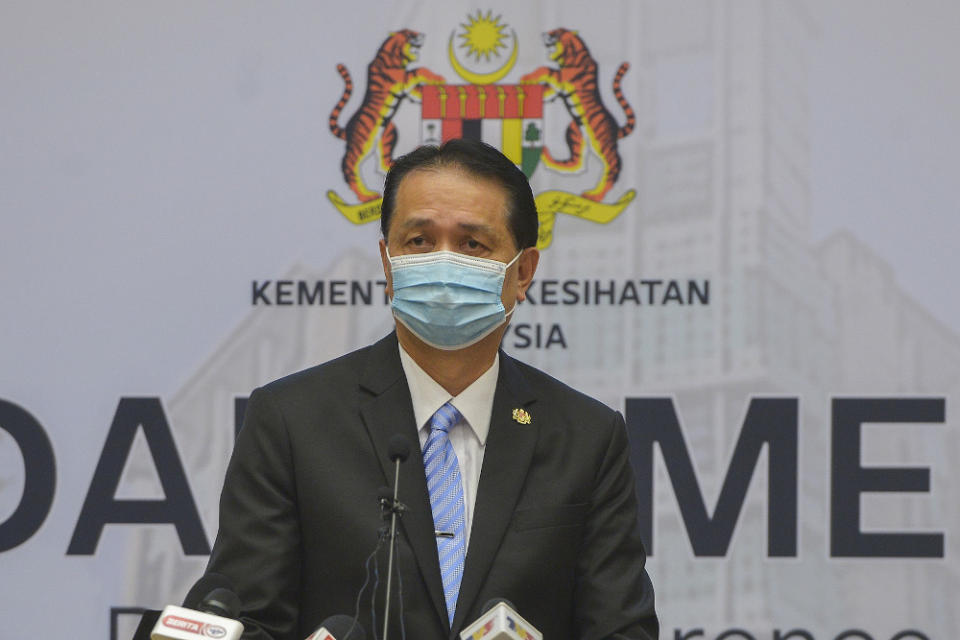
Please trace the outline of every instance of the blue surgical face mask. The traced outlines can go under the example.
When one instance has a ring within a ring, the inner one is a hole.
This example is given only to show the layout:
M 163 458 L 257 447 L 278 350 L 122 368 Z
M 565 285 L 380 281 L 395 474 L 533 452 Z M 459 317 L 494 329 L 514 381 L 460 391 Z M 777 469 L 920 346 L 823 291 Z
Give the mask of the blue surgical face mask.
M 455 350 L 469 346 L 481 340 L 503 324 L 515 307 L 506 313 L 501 298 L 506 269 L 518 259 L 522 251 L 509 263 L 469 256 L 449 251 L 433 252 L 392 257 L 387 254 L 391 267 L 393 295 L 391 304 L 395 318 L 427 344 L 441 350 Z

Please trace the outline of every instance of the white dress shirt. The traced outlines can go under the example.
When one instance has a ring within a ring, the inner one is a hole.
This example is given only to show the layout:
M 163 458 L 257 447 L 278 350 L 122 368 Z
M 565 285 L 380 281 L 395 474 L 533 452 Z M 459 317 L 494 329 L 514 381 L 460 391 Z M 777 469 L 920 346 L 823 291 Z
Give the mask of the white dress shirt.
M 422 452 L 430 432 L 429 418 L 448 401 L 459 411 L 463 418 L 449 430 L 449 439 L 458 460 L 464 496 L 466 545 L 469 546 L 472 519 L 492 410 L 493 401 L 499 370 L 499 356 L 497 352 L 492 366 L 458 395 L 454 397 L 424 371 L 400 345 L 401 362 L 409 387 Z

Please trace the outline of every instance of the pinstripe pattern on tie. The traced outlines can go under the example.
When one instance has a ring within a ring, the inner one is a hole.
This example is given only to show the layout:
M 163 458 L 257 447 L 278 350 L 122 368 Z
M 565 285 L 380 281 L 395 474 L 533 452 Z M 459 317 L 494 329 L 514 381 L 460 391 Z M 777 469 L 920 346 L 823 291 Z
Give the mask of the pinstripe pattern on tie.
M 458 461 L 448 436 L 449 429 L 463 418 L 458 410 L 447 402 L 430 419 L 431 430 L 423 451 L 424 464 L 436 532 L 452 533 L 453 537 L 437 536 L 438 555 L 449 623 L 452 623 L 463 572 L 465 553 L 465 511 L 462 484 Z

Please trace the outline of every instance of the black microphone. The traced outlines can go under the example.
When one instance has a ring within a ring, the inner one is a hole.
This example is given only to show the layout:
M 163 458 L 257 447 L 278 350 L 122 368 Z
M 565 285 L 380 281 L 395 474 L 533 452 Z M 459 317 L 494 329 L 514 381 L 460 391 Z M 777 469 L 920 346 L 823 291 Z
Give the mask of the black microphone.
M 461 640 L 467 640 L 478 634 L 486 640 L 542 640 L 542 633 L 518 614 L 515 608 L 509 600 L 502 598 L 495 598 L 486 602 L 482 609 L 482 615 L 460 633 Z
M 191 609 L 198 610 L 204 600 L 216 590 L 221 589 L 231 592 L 235 595 L 235 591 L 234 586 L 231 580 L 222 574 L 210 572 L 203 575 L 190 589 L 184 599 L 182 606 Z M 239 600 L 237 603 L 237 614 L 239 611 Z M 236 617 L 236 613 L 232 616 L 225 617 Z
M 516 610 L 516 608 L 511 601 L 505 598 L 494 598 L 489 600 L 485 603 L 481 609 L 481 616 L 485 614 L 495 607 L 498 604 L 503 603 L 511 609 Z
M 403 434 L 396 434 L 390 438 L 388 445 L 388 453 L 391 461 L 395 461 L 404 462 L 410 454 L 410 442 Z
M 171 605 L 164 608 L 152 630 L 151 635 L 152 640 L 203 640 L 207 638 L 219 638 L 223 640 L 239 640 L 243 630 L 243 625 L 237 621 L 241 606 L 240 599 L 234 591 L 231 581 L 220 574 L 211 573 L 203 576 L 189 591 L 181 607 Z
M 383 640 L 388 640 L 388 627 L 391 602 L 391 590 L 394 558 L 396 534 L 396 522 L 400 510 L 396 506 L 398 502 L 398 489 L 400 464 L 406 460 L 409 455 L 411 447 L 408 438 L 399 433 L 392 436 L 388 445 L 388 453 L 390 458 L 395 464 L 395 475 L 393 489 L 389 543 L 387 582 L 384 610 L 383 632 L 382 636 Z
M 306 640 L 366 640 L 366 633 L 363 627 L 351 617 L 343 614 L 337 614 L 324 620 L 314 633 L 309 636 Z
M 222 587 L 218 587 L 210 592 L 202 599 L 200 604 L 196 610 L 225 618 L 235 619 L 239 616 L 240 610 L 240 600 L 237 594 L 230 589 Z

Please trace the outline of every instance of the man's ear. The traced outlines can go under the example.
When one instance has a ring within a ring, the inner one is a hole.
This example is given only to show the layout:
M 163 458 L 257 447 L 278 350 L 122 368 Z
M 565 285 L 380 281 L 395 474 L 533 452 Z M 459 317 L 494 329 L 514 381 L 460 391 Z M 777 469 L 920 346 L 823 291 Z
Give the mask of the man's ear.
M 383 269 L 386 281 L 386 287 L 385 292 L 391 300 L 393 295 L 392 282 L 392 273 L 390 266 L 385 239 L 380 238 L 379 245 Z
M 538 265 L 540 254 L 539 250 L 534 247 L 530 247 L 523 250 L 517 261 L 518 265 L 518 278 L 517 301 L 522 302 L 526 297 L 525 293 L 532 282 Z

